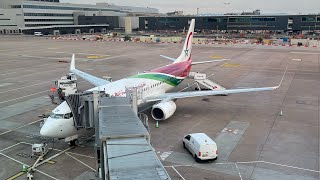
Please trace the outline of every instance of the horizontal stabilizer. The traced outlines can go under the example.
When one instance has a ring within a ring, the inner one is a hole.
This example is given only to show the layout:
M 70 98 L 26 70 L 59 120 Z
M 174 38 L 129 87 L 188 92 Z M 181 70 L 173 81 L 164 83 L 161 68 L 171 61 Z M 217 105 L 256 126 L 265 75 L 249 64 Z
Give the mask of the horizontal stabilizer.
M 204 64 L 208 63 L 219 62 L 231 60 L 232 59 L 219 59 L 217 60 L 212 60 L 204 61 L 196 62 L 192 62 L 192 65 Z
M 75 56 L 73 53 L 72 58 L 70 65 L 70 72 L 71 72 L 84 79 L 94 85 L 97 86 L 106 85 L 104 84 L 110 83 L 110 82 L 104 79 L 100 78 L 94 76 L 81 71 L 76 69 L 75 66 Z
M 169 60 L 173 61 L 177 60 L 175 58 L 167 57 L 169 56 L 159 55 L 162 57 Z

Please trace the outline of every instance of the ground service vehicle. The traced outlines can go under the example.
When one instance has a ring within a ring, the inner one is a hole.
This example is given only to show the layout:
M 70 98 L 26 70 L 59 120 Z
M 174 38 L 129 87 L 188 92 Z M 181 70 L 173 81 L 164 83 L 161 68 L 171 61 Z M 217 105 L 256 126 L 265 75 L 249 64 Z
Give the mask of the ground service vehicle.
M 218 151 L 216 143 L 209 137 L 204 133 L 193 133 L 195 134 L 190 134 L 186 135 L 183 139 L 183 145 L 194 157 L 197 162 L 198 162 L 201 160 L 216 160 L 218 156 Z

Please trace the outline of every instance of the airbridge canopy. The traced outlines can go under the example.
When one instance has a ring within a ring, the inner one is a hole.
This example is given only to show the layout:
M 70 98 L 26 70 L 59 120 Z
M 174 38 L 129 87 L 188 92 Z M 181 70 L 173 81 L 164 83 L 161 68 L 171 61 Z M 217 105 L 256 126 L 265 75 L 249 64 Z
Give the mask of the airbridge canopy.
M 157 156 L 153 148 L 150 144 L 150 135 L 143 123 L 138 117 L 134 108 L 132 98 L 128 97 L 106 97 L 100 98 L 99 113 L 99 137 L 101 141 L 103 152 L 102 158 L 104 170 L 104 178 L 112 180 L 121 179 L 162 180 L 169 180 L 170 178 Z

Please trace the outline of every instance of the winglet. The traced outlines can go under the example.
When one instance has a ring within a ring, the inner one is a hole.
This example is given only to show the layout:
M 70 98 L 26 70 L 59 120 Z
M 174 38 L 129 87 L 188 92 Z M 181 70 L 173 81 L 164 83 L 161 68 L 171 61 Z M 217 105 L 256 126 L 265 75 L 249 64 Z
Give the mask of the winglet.
M 282 84 L 283 81 L 288 69 L 288 66 L 287 66 L 285 71 L 279 84 L 279 85 L 274 87 L 274 89 L 275 89 L 279 88 Z
M 75 53 L 74 55 L 73 53 L 72 58 L 70 65 L 70 71 L 74 70 L 75 68 Z

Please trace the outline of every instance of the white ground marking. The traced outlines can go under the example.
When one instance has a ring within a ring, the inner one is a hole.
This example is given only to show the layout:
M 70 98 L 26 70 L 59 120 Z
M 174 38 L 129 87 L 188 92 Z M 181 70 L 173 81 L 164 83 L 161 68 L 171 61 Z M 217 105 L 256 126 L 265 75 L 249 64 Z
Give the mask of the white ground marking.
M 8 75 L 18 73 L 16 72 L 12 72 L 8 73 L 0 74 L 1 75 Z
M 172 154 L 173 151 L 166 151 L 168 152 L 163 152 L 160 156 L 161 160 L 163 161 Z
M 80 156 L 89 158 L 94 159 L 95 157 L 81 154 L 72 152 L 67 152 L 70 154 L 72 154 Z
M 281 164 L 275 163 L 264 161 L 253 161 L 251 162 L 236 162 L 237 164 L 241 164 L 256 163 L 262 163 L 274 165 L 285 167 L 290 168 L 301 170 L 313 172 L 320 173 L 320 171 L 314 170 L 303 168 L 292 166 Z
M 299 59 L 298 58 L 294 59 L 291 60 L 295 61 L 301 61 L 303 59 Z
M 171 166 L 174 171 L 184 180 L 186 179 L 173 167 L 175 166 Z
M 46 52 L 60 54 L 68 54 L 72 55 L 73 54 L 78 55 L 76 54 L 85 55 L 92 55 L 92 56 L 96 55 L 101 56 L 109 56 L 111 55 L 103 54 L 99 54 L 85 53 L 77 53 L 79 52 L 75 53 L 66 52 L 58 51 L 60 52 L 48 51 L 43 51 L 41 52 Z
M 12 159 L 11 160 L 16 162 L 20 164 L 24 164 L 28 167 L 30 167 L 30 166 L 24 163 L 22 163 L 22 162 L 15 159 L 2 153 L 0 153 L 0 155 L 7 157 L 8 159 Z M 51 178 L 55 180 L 60 180 L 48 174 L 44 173 L 44 172 L 37 169 L 33 169 L 36 171 Z
M 28 126 L 37 122 L 41 121 L 43 119 L 40 119 L 29 123 L 22 126 L 20 126 L 11 130 L 5 131 L 7 132 L 0 133 L 0 136 L 11 132 L 14 131 L 15 131 L 21 128 Z
M 319 55 L 320 53 L 312 52 L 291 52 L 289 53 L 296 54 L 306 54 L 309 55 L 307 54 L 312 55 Z
M 26 69 L 30 70 L 34 70 L 29 68 L 31 67 L 27 67 L 25 68 L 19 68 L 15 69 L 15 71 L 14 72 L 10 72 L 9 74 L 9 72 L 4 74 L 0 74 L 1 75 L 13 74 L 18 73 L 18 69 L 20 73 L 20 71 Z M 38 68 L 39 67 L 51 65 L 52 64 L 47 63 L 49 64 L 44 64 L 36 66 L 33 66 L 33 68 Z
M 79 156 L 85 157 L 93 159 L 96 157 L 81 154 L 72 152 L 66 152 L 69 154 L 73 154 Z M 25 142 L 21 142 L 16 144 L 22 144 L 33 145 L 33 144 Z M 52 148 L 48 148 L 50 149 L 61 152 L 62 150 L 63 152 L 63 150 Z
M 242 180 L 242 178 L 239 168 L 238 169 L 237 163 L 234 163 L 238 171 L 239 176 L 241 180 Z
M 85 166 L 94 171 L 96 171 L 96 170 L 83 162 L 71 155 L 66 152 L 65 154 L 66 154 L 70 157 L 74 159 Z
M 50 81 L 47 81 L 43 82 L 30 85 L 21 87 L 19 88 L 12 89 L 5 91 L 1 91 L 0 94 L 2 93 L 11 92 L 9 91 L 14 91 L 26 88 L 39 85 L 48 83 L 54 81 L 54 80 Z
M 0 149 L 0 153 L 4 151 L 14 147 L 22 143 L 20 142 L 21 143 L 17 143 L 13 145 L 8 147 L 1 150 Z
M 114 56 L 106 58 L 94 60 L 87 60 L 85 61 L 89 61 L 96 62 L 103 61 L 111 59 L 115 59 L 116 58 L 128 56 L 129 55 L 121 55 L 117 56 Z
M 4 53 L 0 53 L 1 54 L 8 56 L 21 57 L 37 58 L 46 59 L 62 60 L 66 59 L 70 59 L 70 57 L 64 57 L 60 58 L 54 57 L 37 56 L 25 55 L 21 54 L 23 55 L 19 54 L 12 54 Z
M 1 82 L 0 87 L 4 87 L 12 85 L 14 83 L 2 83 Z
M 50 91 L 51 90 L 44 90 L 46 91 L 42 91 L 37 93 L 30 94 L 25 96 L 21 96 L 21 97 L 8 100 L 0 102 L 0 104 L 1 104 L 13 101 L 25 98 L 25 97 L 29 97 L 35 95 L 42 94 L 42 93 Z

